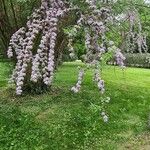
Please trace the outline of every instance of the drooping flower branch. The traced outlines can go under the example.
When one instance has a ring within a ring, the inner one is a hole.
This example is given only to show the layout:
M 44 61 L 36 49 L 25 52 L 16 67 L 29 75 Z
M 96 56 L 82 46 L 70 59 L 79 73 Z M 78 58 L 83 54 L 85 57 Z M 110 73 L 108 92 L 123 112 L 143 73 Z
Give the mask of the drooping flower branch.
M 122 67 L 123 69 L 125 66 L 124 62 L 126 58 L 125 57 L 121 52 L 120 48 L 119 50 L 118 48 L 115 54 L 116 62 L 116 64 Z
M 94 77 L 93 77 L 101 94 L 104 94 L 105 90 L 104 80 L 101 79 L 99 64 L 100 60 L 107 51 L 108 50 L 107 45 L 111 42 L 107 39 L 106 34 L 108 31 L 107 24 L 111 22 L 112 22 L 111 9 L 112 8 L 107 7 L 103 7 L 99 8 L 96 3 L 99 1 L 93 0 L 85 0 L 88 4 L 88 11 L 86 12 L 81 13 L 80 17 L 76 24 L 68 34 L 69 39 L 68 46 L 71 56 L 75 56 L 73 46 L 74 36 L 76 36 L 77 32 L 84 31 L 84 35 L 86 52 L 84 57 L 84 61 L 88 68 L 88 66 L 93 67 L 95 68 L 94 73 Z M 84 73 L 82 68 L 81 70 L 80 68 L 79 72 L 77 84 L 70 89 L 75 93 L 79 92 L 80 91 Z M 104 111 L 104 109 L 102 117 L 105 123 L 108 121 L 108 117 Z M 102 111 L 102 110 L 98 110 L 101 111 Z
M 16 84 L 16 93 L 17 95 L 21 95 L 22 93 L 25 80 L 29 67 L 32 66 L 31 71 L 31 81 L 33 82 L 37 82 L 42 79 L 45 84 L 47 85 L 51 85 L 54 73 L 54 54 L 57 35 L 58 31 L 57 32 L 58 24 L 59 19 L 63 17 L 66 12 L 68 11 L 63 1 L 61 0 L 42 0 L 40 8 L 35 10 L 31 16 L 30 17 L 25 28 L 24 27 L 20 29 L 15 33 L 13 35 L 11 38 L 10 43 L 8 50 L 8 56 L 9 58 L 15 56 L 16 56 L 17 60 L 16 66 L 13 72 L 11 80 Z M 41 36 L 40 44 L 38 45 L 38 49 L 34 53 L 35 42 L 37 38 L 37 36 Z
M 146 42 L 146 36 L 143 32 L 142 34 L 142 27 L 141 22 L 138 11 L 136 11 L 138 10 L 134 8 L 132 9 L 127 11 L 126 19 L 129 21 L 130 27 L 129 32 L 127 32 L 127 39 L 126 41 L 127 45 L 126 43 L 129 52 L 133 52 L 136 48 L 137 46 L 137 48 L 140 53 L 145 52 L 147 52 L 148 48 Z
M 104 82 L 105 81 L 101 79 L 99 71 L 99 68 L 95 69 L 94 79 L 97 83 L 98 88 L 102 94 L 105 92 Z
M 82 82 L 84 74 L 84 70 L 82 69 L 79 70 L 78 80 L 75 86 L 72 87 L 71 90 L 72 91 L 75 93 L 79 92 L 79 91 L 81 87 Z
M 101 1 L 91 0 L 86 0 L 86 1 L 88 5 L 88 9 L 86 12 L 82 12 L 78 21 L 77 22 L 77 26 L 76 24 L 68 34 L 69 40 L 68 45 L 70 53 L 71 51 L 71 56 L 74 56 L 73 51 L 74 53 L 73 44 L 72 46 L 74 35 L 75 37 L 78 31 L 79 33 L 82 29 L 84 31 L 83 35 L 84 34 L 86 53 L 84 57 L 84 62 L 89 66 L 94 66 L 95 68 L 94 79 L 97 83 L 98 88 L 102 94 L 104 93 L 105 89 L 104 84 L 104 80 L 101 79 L 99 71 L 99 62 L 105 53 L 107 53 L 108 47 L 108 43 L 110 43 L 110 42 L 107 38 L 106 34 L 109 30 L 107 25 L 112 22 L 111 8 L 107 6 L 105 7 L 99 7 L 98 4 Z M 118 61 L 118 63 L 120 66 L 124 64 L 123 63 L 124 58 L 122 56 L 120 59 L 120 62 Z M 80 88 L 79 87 L 77 91 L 75 87 L 72 88 L 72 89 L 75 93 L 79 92 Z M 116 47 L 116 50 L 114 50 L 117 54 L 118 49 Z M 118 59 L 119 61 L 119 58 L 117 58 Z

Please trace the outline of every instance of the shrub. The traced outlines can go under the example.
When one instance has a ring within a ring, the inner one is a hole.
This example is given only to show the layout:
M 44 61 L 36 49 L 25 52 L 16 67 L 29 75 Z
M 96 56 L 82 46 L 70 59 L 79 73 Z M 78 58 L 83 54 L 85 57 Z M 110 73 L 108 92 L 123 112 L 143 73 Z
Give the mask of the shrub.
M 150 53 L 146 53 L 142 54 L 138 53 L 134 54 L 130 54 L 126 53 L 125 55 L 126 59 L 125 62 L 126 66 L 140 67 L 145 68 L 150 68 Z

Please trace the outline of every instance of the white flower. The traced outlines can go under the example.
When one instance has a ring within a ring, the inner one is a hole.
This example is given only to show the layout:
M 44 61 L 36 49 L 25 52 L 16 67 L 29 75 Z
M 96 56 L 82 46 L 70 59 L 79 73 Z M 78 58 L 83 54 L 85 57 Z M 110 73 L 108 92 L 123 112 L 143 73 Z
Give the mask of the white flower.
M 72 87 L 71 90 L 72 91 L 75 93 L 78 93 L 78 89 L 76 87 Z
M 16 90 L 16 94 L 19 95 L 23 94 L 22 93 L 22 90 Z
M 104 122 L 108 122 L 108 118 L 109 120 L 108 116 L 104 115 L 103 118 Z
M 110 102 L 110 97 L 106 97 L 106 98 L 105 102 L 108 103 Z
M 102 112 L 101 115 L 104 116 L 105 114 L 105 112 Z

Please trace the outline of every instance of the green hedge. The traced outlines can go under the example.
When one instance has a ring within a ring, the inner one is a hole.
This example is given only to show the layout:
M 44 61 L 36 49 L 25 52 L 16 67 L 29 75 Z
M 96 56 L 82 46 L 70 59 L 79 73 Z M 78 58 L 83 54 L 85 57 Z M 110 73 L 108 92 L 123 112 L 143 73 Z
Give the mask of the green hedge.
M 135 54 L 129 54 L 127 53 L 123 55 L 126 57 L 126 58 L 125 62 L 126 66 L 139 67 L 146 68 L 150 68 L 150 53 L 140 54 L 141 53 Z

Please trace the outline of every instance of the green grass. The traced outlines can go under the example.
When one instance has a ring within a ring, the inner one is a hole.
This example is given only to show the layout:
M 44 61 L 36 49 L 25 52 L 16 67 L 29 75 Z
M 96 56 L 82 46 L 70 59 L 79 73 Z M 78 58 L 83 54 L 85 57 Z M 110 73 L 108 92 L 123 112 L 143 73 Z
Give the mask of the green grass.
M 0 62 L 0 88 L 3 87 L 3 88 L 7 86 L 8 80 L 8 74 L 10 74 L 10 69 L 12 66 L 10 63 L 6 62 Z
M 150 70 L 146 69 L 128 68 L 124 71 L 122 71 L 118 68 L 109 66 L 104 67 L 102 74 L 103 79 L 105 79 L 106 89 L 105 95 L 111 97 L 111 101 L 107 107 L 107 112 L 109 116 L 109 123 L 104 123 L 96 106 L 101 105 L 101 96 L 96 86 L 92 81 L 92 70 L 87 71 L 80 94 L 73 94 L 70 90 L 71 86 L 76 83 L 78 63 L 64 63 L 64 65 L 58 69 L 52 90 L 53 91 L 40 95 L 29 95 L 21 97 L 15 97 L 13 89 L 6 89 L 7 82 L 9 66 L 6 64 L 0 64 L 0 88 L 0 95 L 1 93 L 0 102 L 0 149 L 5 150 L 11 149 L 16 150 L 83 150 L 98 150 L 102 149 L 106 150 L 127 149 L 149 149 L 150 141 L 150 135 L 148 127 L 148 116 L 150 112 Z

